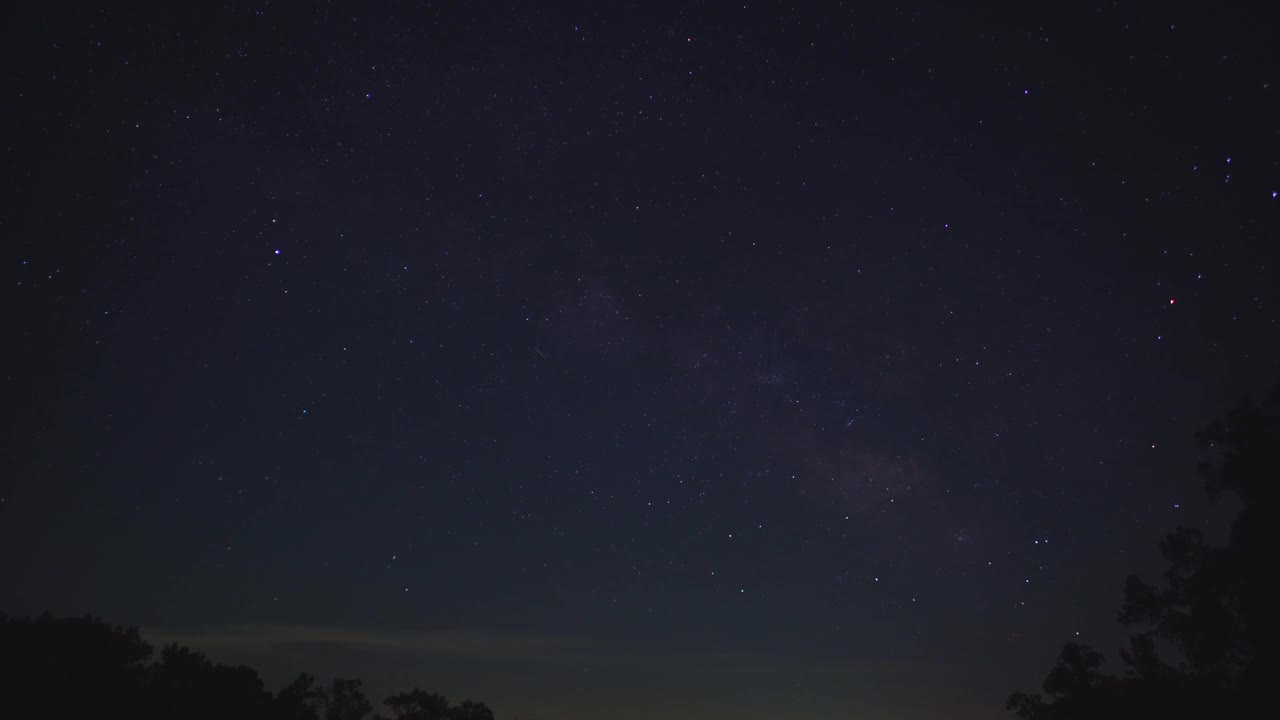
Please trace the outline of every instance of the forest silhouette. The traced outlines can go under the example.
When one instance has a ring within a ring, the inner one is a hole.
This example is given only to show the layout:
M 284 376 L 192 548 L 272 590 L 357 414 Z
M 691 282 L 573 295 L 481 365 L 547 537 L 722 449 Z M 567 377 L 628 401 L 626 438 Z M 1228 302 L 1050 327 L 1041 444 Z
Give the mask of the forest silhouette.
M 1198 530 L 1180 527 L 1165 536 L 1160 549 L 1169 566 L 1159 586 L 1130 575 L 1125 584 L 1119 622 L 1136 630 L 1119 654 L 1123 666 L 1120 674 L 1103 673 L 1104 655 L 1089 646 L 1067 643 L 1043 683 L 1043 694 L 1013 693 L 1006 706 L 1024 720 L 1080 720 L 1280 717 L 1280 704 L 1272 684 L 1277 679 L 1278 617 L 1280 610 L 1280 508 L 1277 503 L 1280 480 L 1280 390 L 1277 386 L 1259 406 L 1247 400 L 1198 435 L 1199 442 L 1214 458 L 1198 468 L 1211 498 L 1233 495 L 1240 504 L 1225 546 L 1210 546 Z
M 305 672 L 274 694 L 266 690 L 256 669 L 214 663 L 201 653 L 175 644 L 164 647 L 154 661 L 152 647 L 142 639 L 136 629 L 113 626 L 96 617 L 57 618 L 47 614 L 34 618 L 15 618 L 0 614 L 0 687 L 6 700 L 4 717 L 58 720 L 170 719 L 223 720 L 494 720 L 494 713 L 483 703 L 467 701 L 452 705 L 446 697 L 415 688 L 383 699 L 391 716 L 377 714 L 359 679 L 334 679 L 326 686 Z
M 1225 546 L 1210 546 L 1198 530 L 1179 527 L 1167 535 L 1160 547 L 1169 565 L 1159 586 L 1130 575 L 1126 582 L 1119 621 L 1136 631 L 1119 654 L 1123 667 L 1117 675 L 1103 672 L 1104 655 L 1090 647 L 1068 642 L 1045 679 L 1042 694 L 1013 693 L 1006 707 L 1024 720 L 1128 719 L 1137 718 L 1280 717 L 1280 704 L 1270 684 L 1277 676 L 1280 571 L 1275 554 L 1280 545 L 1280 516 L 1277 490 L 1280 471 L 1280 386 L 1259 405 L 1246 401 L 1197 436 L 1215 459 L 1200 466 L 1210 498 L 1233 494 L 1240 503 Z M 377 720 L 493 720 L 494 714 L 485 704 L 468 700 L 454 705 L 446 697 L 414 688 L 383 699 L 389 718 L 376 712 L 359 679 L 335 678 L 327 686 L 305 672 L 273 694 L 266 689 L 256 669 L 216 664 L 201 653 L 175 644 L 164 647 L 157 658 L 136 629 L 110 625 L 99 618 L 13 617 L 0 613 L 0 691 L 5 699 L 6 717 L 37 719 L 112 719 Z

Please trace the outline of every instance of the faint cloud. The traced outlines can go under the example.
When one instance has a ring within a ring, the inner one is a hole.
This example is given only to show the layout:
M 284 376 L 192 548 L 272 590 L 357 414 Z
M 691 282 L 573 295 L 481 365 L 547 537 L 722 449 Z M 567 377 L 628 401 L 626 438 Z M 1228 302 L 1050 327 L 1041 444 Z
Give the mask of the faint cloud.
M 370 652 L 501 660 L 545 659 L 586 650 L 582 644 L 564 638 L 528 633 L 457 629 L 405 630 L 320 626 L 245 624 L 186 630 L 163 628 L 147 633 L 162 644 L 175 642 L 208 651 L 288 652 L 314 648 L 326 648 Z
M 147 637 L 161 645 L 176 643 L 207 652 L 216 657 L 226 655 L 293 655 L 325 649 L 346 653 L 406 656 L 458 660 L 505 661 L 623 667 L 733 675 L 804 671 L 809 674 L 855 672 L 858 665 L 750 652 L 648 652 L 590 642 L 579 638 L 512 631 L 459 629 L 406 630 L 294 625 L 245 624 L 191 629 L 159 628 L 147 632 Z

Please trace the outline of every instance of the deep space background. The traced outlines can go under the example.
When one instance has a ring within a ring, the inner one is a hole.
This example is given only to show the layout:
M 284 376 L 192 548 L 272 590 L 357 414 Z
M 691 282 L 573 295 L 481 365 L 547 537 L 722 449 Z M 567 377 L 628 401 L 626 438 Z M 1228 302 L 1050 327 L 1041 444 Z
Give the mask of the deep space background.
M 415 684 L 522 718 L 995 718 L 1009 691 L 1036 687 L 1065 640 L 1094 644 L 1114 658 L 1123 576 L 1159 572 L 1158 538 L 1180 523 L 1220 538 L 1231 508 L 1207 502 L 1196 474 L 1195 430 L 1280 379 L 1277 314 L 1280 165 L 1277 26 L 1253 4 L 1032 3 L 961 8 L 952 3 L 268 3 L 28 4 L 4 10 L 4 207 L 0 223 L 5 288 L 0 513 L 0 610 L 94 615 L 261 669 L 272 688 L 299 672 L 362 677 L 375 698 Z

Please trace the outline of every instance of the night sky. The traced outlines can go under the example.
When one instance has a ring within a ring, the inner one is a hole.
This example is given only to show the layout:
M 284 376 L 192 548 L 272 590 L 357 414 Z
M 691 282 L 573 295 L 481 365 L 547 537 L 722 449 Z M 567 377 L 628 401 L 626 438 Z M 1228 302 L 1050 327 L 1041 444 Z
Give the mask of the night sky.
M 299 672 L 362 677 L 374 698 L 412 686 L 485 701 L 504 719 L 1001 718 L 1007 693 L 1037 687 L 1064 641 L 1092 643 L 1115 658 L 1123 576 L 1159 572 L 1158 539 L 1180 522 L 1220 534 L 1227 511 L 1206 501 L 1196 474 L 1195 430 L 1280 378 L 1280 71 L 1273 23 L 1244 9 L 1087 2 L 976 10 L 933 4 L 396 3 L 345 6 L 273 3 L 117 8 L 21 2 L 4 20 L 3 381 L 0 498 L 0 610 L 93 615 L 261 669 L 272 689 Z

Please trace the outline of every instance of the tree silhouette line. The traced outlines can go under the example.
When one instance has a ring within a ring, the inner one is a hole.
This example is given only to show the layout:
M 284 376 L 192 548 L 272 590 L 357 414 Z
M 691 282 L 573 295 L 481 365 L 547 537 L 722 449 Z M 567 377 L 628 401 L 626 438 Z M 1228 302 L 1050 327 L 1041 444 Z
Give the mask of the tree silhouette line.
M 174 644 L 163 647 L 157 660 L 150 661 L 154 649 L 140 637 L 137 629 L 110 625 L 97 617 L 58 618 L 48 614 L 33 618 L 15 618 L 0 613 L 0 689 L 5 717 L 26 720 L 179 720 L 368 720 L 494 720 L 494 713 L 484 703 L 467 701 L 452 705 L 446 697 L 416 688 L 387 697 L 383 702 L 392 714 L 389 719 L 376 713 L 359 679 L 336 679 L 325 686 L 305 672 L 274 694 L 266 690 L 258 672 L 250 667 L 215 664 L 202 653 Z
M 1024 720 L 1100 720 L 1146 718 L 1177 720 L 1196 718 L 1280 718 L 1280 698 L 1272 684 L 1279 679 L 1277 662 L 1280 652 L 1280 505 L 1280 386 L 1259 405 L 1246 401 L 1197 435 L 1201 444 L 1215 455 L 1215 462 L 1202 463 L 1199 470 L 1211 498 L 1232 494 L 1240 504 L 1225 546 L 1211 546 L 1196 529 L 1180 527 L 1167 535 L 1160 547 L 1168 565 L 1161 586 L 1128 576 L 1119 621 L 1137 631 L 1119 653 L 1124 669 L 1118 674 L 1103 673 L 1104 655 L 1088 646 L 1067 643 L 1043 683 L 1043 694 L 1013 693 L 1006 706 Z

